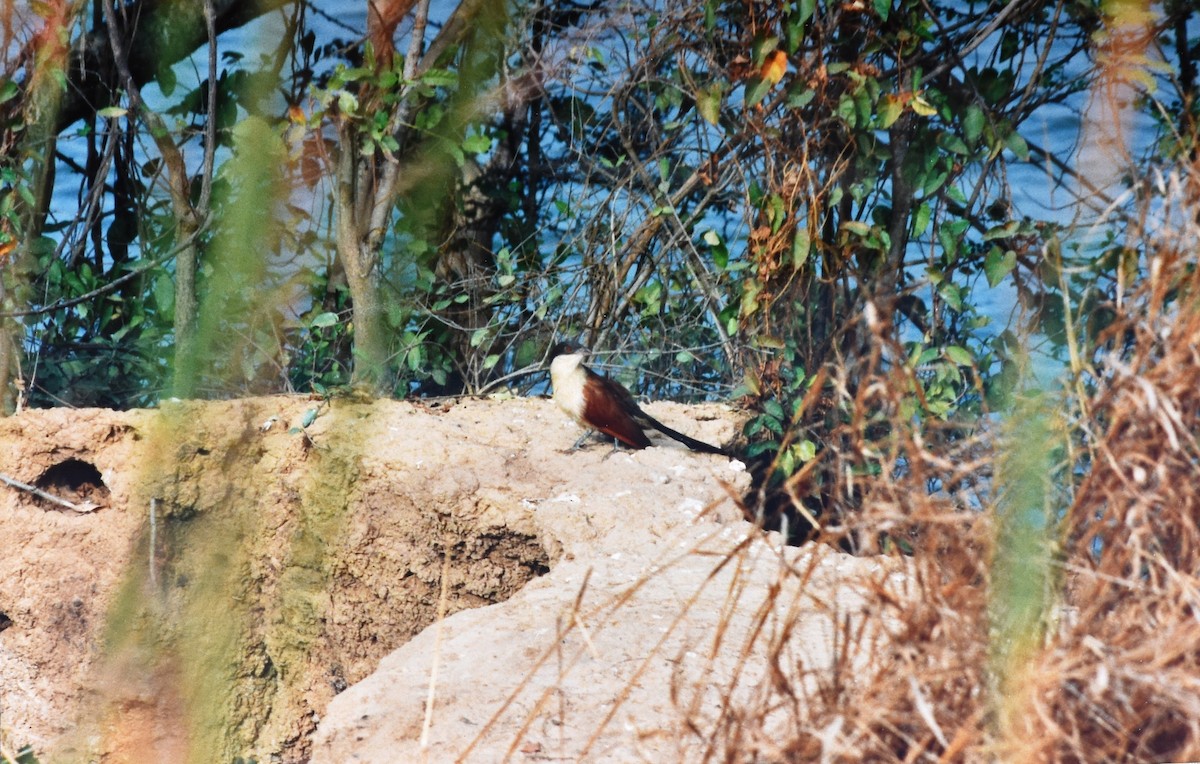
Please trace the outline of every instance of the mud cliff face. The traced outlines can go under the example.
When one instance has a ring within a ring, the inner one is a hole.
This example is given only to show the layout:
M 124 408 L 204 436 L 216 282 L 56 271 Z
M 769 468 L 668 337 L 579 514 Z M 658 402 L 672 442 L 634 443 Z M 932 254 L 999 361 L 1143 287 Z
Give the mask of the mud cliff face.
M 384 657 L 443 616 L 504 601 L 565 561 L 574 565 L 559 594 L 574 598 L 589 560 L 627 553 L 639 561 L 646 545 L 674 539 L 682 528 L 741 527 L 740 514 L 729 500 L 745 477 L 730 460 L 664 447 L 611 455 L 604 445 L 564 455 L 579 431 L 546 400 L 469 401 L 432 405 L 390 401 L 324 404 L 295 396 L 224 402 L 165 403 L 160 411 L 45 410 L 0 420 L 0 472 L 96 510 L 78 514 L 17 489 L 0 486 L 0 733 L 8 747 L 31 745 L 54 761 L 101 758 L 110 761 L 308 760 L 316 727 L 333 697 L 371 674 Z M 706 441 L 727 442 L 738 426 L 726 408 L 691 409 L 661 403 L 651 413 Z M 486 617 L 458 649 L 482 655 L 469 642 L 493 643 Z

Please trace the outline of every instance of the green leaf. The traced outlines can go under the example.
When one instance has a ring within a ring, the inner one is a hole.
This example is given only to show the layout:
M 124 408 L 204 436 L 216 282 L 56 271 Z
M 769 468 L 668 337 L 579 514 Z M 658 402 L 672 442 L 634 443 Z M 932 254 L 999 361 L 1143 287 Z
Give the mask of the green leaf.
M 719 121 L 723 89 L 718 83 L 705 88 L 699 89 L 695 95 L 697 109 L 701 117 L 707 122 L 715 126 Z
M 942 297 L 946 304 L 956 312 L 962 312 L 962 301 L 960 289 L 954 284 L 947 281 L 938 286 L 938 294 Z
M 778 443 L 772 440 L 767 441 L 757 441 L 750 444 L 746 451 L 746 457 L 748 460 L 765 453 L 775 451 L 778 447 Z
M 924 348 L 916 357 L 912 364 L 915 367 L 921 367 L 938 357 L 939 351 L 935 348 Z
M 305 429 L 313 423 L 319 414 L 318 408 L 313 407 L 307 410 L 303 415 L 300 426 Z
M 1013 131 L 1008 134 L 1005 138 L 1005 144 L 1009 150 L 1013 152 L 1021 161 L 1029 161 L 1029 151 L 1028 144 L 1017 132 Z
M 800 0 L 797 7 L 798 15 L 796 18 L 796 23 L 803 24 L 809 20 L 815 14 L 816 0 Z
M 783 433 L 782 423 L 781 421 L 769 416 L 762 416 L 761 420 L 764 427 L 776 435 L 782 437 Z
M 758 395 L 761 391 L 761 380 L 753 371 L 746 371 L 743 375 L 742 383 L 736 388 L 732 396 L 734 398 L 739 397 L 739 392 L 743 395 Z
M 531 365 L 537 361 L 539 357 L 539 343 L 531 339 L 527 339 L 520 343 L 517 348 L 514 359 L 514 367 L 519 368 Z
M 914 236 L 919 236 L 923 234 L 928 226 L 931 218 L 931 207 L 926 203 L 922 202 L 918 207 L 914 215 L 912 232 Z
M 745 92 L 745 105 L 748 109 L 760 103 L 772 87 L 770 82 L 756 76 L 748 79 Z
M 964 138 L 967 144 L 972 147 L 976 146 L 981 136 L 985 121 L 983 112 L 977 105 L 973 105 L 967 108 L 966 114 L 963 119 L 963 128 Z
M 765 61 L 767 55 L 777 49 L 780 41 L 779 37 L 773 36 L 766 36 L 755 40 L 752 50 L 752 64 L 756 67 L 761 67 Z
M 174 91 L 177 85 L 177 79 L 173 69 L 169 66 L 162 66 L 157 70 L 155 78 L 164 97 L 170 97 Z
M 406 356 L 406 363 L 410 371 L 416 372 L 421 370 L 425 363 L 425 359 L 426 355 L 424 346 L 420 345 L 416 345 L 410 348 Z
M 169 315 L 173 314 L 175 302 L 175 287 L 173 279 L 165 273 L 160 273 L 155 279 L 153 283 L 153 287 L 156 306 L 163 314 Z
M 934 116 L 937 112 L 936 108 L 931 104 L 921 95 L 915 95 L 910 102 L 910 108 L 918 115 L 927 117 Z
M 945 224 L 938 226 L 938 240 L 943 249 L 943 259 L 946 264 L 952 264 L 958 259 L 958 239 L 956 234 Z
M 343 90 L 338 93 L 338 108 L 340 112 L 349 115 L 353 115 L 357 112 L 358 106 L 358 99 L 353 93 Z
M 1016 252 L 1010 249 L 1001 251 L 999 247 L 992 247 L 985 258 L 984 271 L 990 287 L 995 287 L 1015 269 L 1017 263 Z
M 793 267 L 797 269 L 801 268 L 809 258 L 811 251 L 811 241 L 810 236 L 806 227 L 798 227 L 795 233 L 793 240 L 792 253 Z
M 325 328 L 338 324 L 338 317 L 336 313 L 332 312 L 324 312 L 314 317 L 310 324 L 310 328 Z
M 782 406 L 776 399 L 770 399 L 765 402 L 763 406 L 764 414 L 774 419 L 781 421 L 785 419 L 785 414 Z
M 128 109 L 118 106 L 110 106 L 97 110 L 96 115 L 102 118 L 118 118 L 126 116 L 128 113 Z
M 785 102 L 789 109 L 800 109 L 815 99 L 816 91 L 807 88 L 801 80 L 796 79 L 790 88 Z
M 844 93 L 840 96 L 838 104 L 835 108 L 834 112 L 837 117 L 846 123 L 848 127 L 852 128 L 857 127 L 857 110 L 853 98 L 849 95 Z
M 891 8 L 891 0 L 874 0 L 873 6 L 876 13 L 879 17 L 881 21 L 887 21 Z
M 812 440 L 806 439 L 794 446 L 797 459 L 802 463 L 806 463 L 815 458 L 817 449 L 816 444 Z
M 1019 226 L 1019 222 L 1014 220 L 992 228 L 983 234 L 983 241 L 991 241 L 997 239 L 1010 237 L 1017 233 Z
M 464 139 L 462 146 L 463 151 L 470 153 L 482 153 L 488 151 L 492 145 L 492 140 L 488 135 L 471 135 Z
M 878 115 L 878 124 L 879 128 L 884 129 L 890 128 L 898 119 L 901 115 L 903 111 L 903 104 L 901 99 L 889 94 L 884 97 L 879 106 Z
M 785 476 L 789 476 L 795 472 L 795 454 L 794 449 L 788 449 L 778 454 L 777 465 L 778 472 Z
M 938 145 L 943 149 L 949 152 L 961 155 L 969 155 L 970 151 L 967 143 L 957 136 L 950 133 L 945 133 L 938 139 Z
M 768 198 L 768 217 L 771 223 L 771 230 L 772 234 L 778 233 L 786 217 L 785 204 L 783 198 L 778 194 L 771 194 Z
M 723 244 L 712 248 L 711 252 L 713 257 L 714 264 L 721 270 L 727 270 L 729 263 L 729 252 L 727 247 Z
M 433 68 L 424 73 L 421 77 L 421 81 L 425 84 L 435 87 L 445 87 L 449 88 L 457 86 L 458 82 L 458 75 L 454 72 L 438 68 Z
M 871 232 L 871 226 L 861 221 L 849 221 L 842 223 L 842 229 L 859 237 L 864 238 L 868 236 Z
M 12 80 L 5 80 L 1 86 L 0 84 L 0 103 L 6 102 L 19 94 L 20 89 L 17 83 Z
M 930 174 L 921 185 L 922 195 L 926 197 L 930 196 L 944 184 L 948 178 L 949 174 L 946 170 L 941 170 Z
M 974 361 L 972 354 L 963 347 L 956 345 L 949 345 L 944 348 L 943 351 L 947 358 L 956 364 L 963 366 L 971 366 Z

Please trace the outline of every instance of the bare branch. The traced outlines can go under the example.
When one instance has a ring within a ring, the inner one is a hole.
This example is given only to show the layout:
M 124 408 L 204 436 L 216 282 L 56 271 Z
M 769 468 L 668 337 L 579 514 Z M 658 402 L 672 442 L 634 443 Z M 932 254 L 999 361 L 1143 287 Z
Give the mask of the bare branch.
M 0 472 L 0 481 L 14 488 L 25 491 L 62 507 L 81 513 L 89 513 L 104 506 L 93 502 L 86 502 L 82 504 L 76 504 L 49 493 L 34 486 L 16 480 Z
M 206 120 L 204 140 L 204 156 L 201 174 L 201 189 L 198 205 L 198 209 L 201 215 L 206 215 L 211 197 L 216 145 L 216 120 L 214 116 L 217 112 L 217 64 L 218 54 L 215 15 L 213 0 L 204 0 L 204 10 L 206 30 L 208 37 L 208 73 L 207 113 L 210 117 Z
M 57 301 L 50 305 L 28 310 L 0 313 L 0 318 L 17 318 L 49 313 L 66 308 L 72 307 L 113 291 L 130 280 L 160 265 L 174 257 L 180 252 L 193 246 L 196 238 L 203 229 L 198 230 L 188 239 L 182 242 L 168 252 L 157 258 L 147 261 L 133 270 L 95 289 L 71 299 Z

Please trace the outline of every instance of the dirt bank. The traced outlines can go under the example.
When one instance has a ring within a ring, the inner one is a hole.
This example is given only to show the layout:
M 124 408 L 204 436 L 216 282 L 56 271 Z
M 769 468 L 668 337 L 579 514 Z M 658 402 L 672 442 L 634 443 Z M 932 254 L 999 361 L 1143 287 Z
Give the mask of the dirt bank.
M 728 496 L 744 487 L 745 473 L 727 459 L 693 454 L 672 445 L 613 455 L 603 446 L 562 454 L 579 432 L 548 401 L 520 399 L 439 403 L 316 401 L 296 396 L 236 401 L 167 403 L 158 411 L 42 410 L 0 420 L 0 472 L 75 502 L 100 508 L 77 513 L 11 487 L 0 491 L 0 674 L 0 732 L 8 746 L 31 745 L 58 761 L 100 756 L 109 761 L 271 759 L 300 762 L 311 757 L 313 734 L 333 697 L 371 675 L 386 655 L 411 641 L 443 614 L 499 603 L 526 589 L 558 602 L 575 600 L 588 570 L 594 571 L 592 597 L 616 591 L 623 572 L 606 563 L 623 552 L 632 560 L 726 526 L 731 540 L 749 532 Z M 727 443 L 737 430 L 736 418 L 725 407 L 658 404 L 651 413 L 700 438 Z M 465 633 L 450 618 L 445 639 L 494 643 L 504 611 L 488 607 Z M 322 739 L 327 752 L 344 736 L 331 726 Z M 565 572 L 529 589 L 528 584 L 562 566 Z M 463 653 L 487 655 L 456 641 Z M 490 715 L 481 705 L 473 718 Z

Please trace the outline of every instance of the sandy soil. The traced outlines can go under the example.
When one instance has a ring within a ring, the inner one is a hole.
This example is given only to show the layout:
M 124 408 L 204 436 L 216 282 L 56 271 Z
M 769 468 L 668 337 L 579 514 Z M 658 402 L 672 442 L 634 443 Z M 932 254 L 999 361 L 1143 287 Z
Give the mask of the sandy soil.
M 763 606 L 809 607 L 797 671 L 825 665 L 835 619 L 862 606 L 845 582 L 889 573 L 879 564 L 812 548 L 789 549 L 745 523 L 733 500 L 747 485 L 743 465 L 722 457 L 693 454 L 670 441 L 640 452 L 614 453 L 601 443 L 567 454 L 579 431 L 545 399 L 365 403 L 274 397 L 236 401 L 168 403 L 159 411 L 45 410 L 0 420 L 0 472 L 72 501 L 100 505 L 93 512 L 77 513 L 11 487 L 0 487 L 0 738 L 9 750 L 29 744 L 52 760 L 157 761 L 373 761 L 535 758 L 619 761 L 689 757 L 707 720 L 719 719 L 730 677 L 749 694 L 764 667 L 755 663 Z M 732 441 L 740 422 L 726 406 L 650 405 L 652 415 L 714 444 Z

